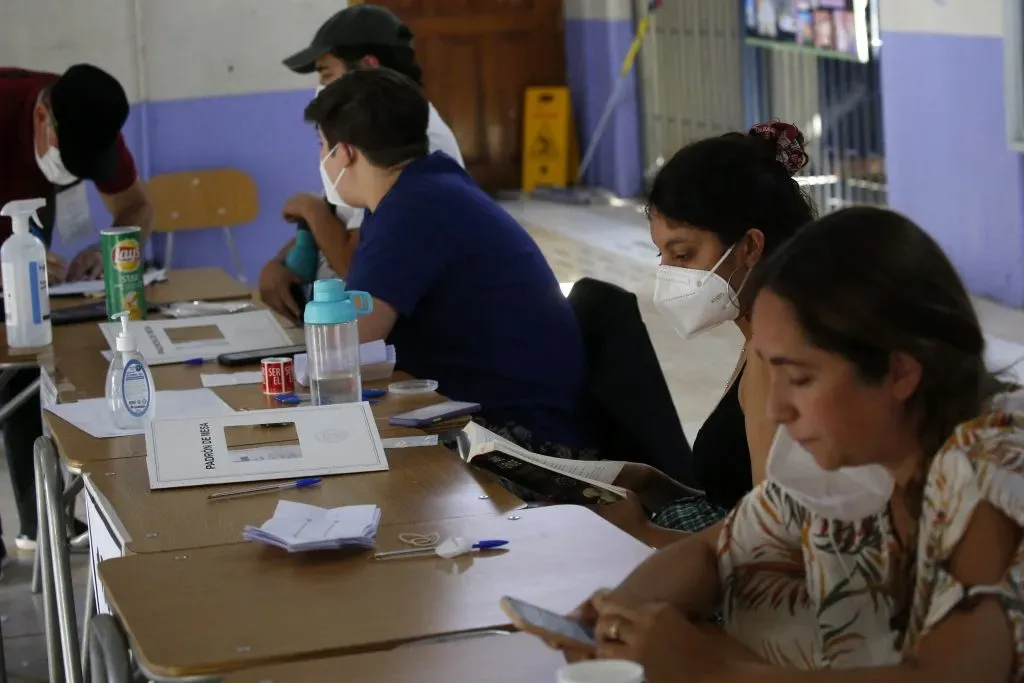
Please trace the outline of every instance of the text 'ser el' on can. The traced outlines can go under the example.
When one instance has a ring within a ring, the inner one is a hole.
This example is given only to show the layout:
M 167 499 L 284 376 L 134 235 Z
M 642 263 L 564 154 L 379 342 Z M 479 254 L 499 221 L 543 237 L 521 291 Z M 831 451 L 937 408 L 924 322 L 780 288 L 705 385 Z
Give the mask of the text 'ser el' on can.
M 267 395 L 274 395 L 289 394 L 294 392 L 294 368 L 292 359 L 285 357 L 266 358 L 261 361 L 261 376 L 263 393 Z
M 101 246 L 106 304 L 108 318 L 123 311 L 129 312 L 131 320 L 140 320 L 146 317 L 147 310 L 144 288 L 144 266 L 142 256 L 141 227 L 116 227 L 101 230 Z

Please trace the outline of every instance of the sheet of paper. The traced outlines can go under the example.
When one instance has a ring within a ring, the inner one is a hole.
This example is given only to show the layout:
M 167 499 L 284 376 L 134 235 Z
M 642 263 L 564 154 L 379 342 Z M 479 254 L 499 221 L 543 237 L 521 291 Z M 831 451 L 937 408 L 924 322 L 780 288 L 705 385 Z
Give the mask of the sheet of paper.
M 94 398 L 71 403 L 60 404 L 44 407 L 49 411 L 96 438 L 109 438 L 142 434 L 144 430 L 122 430 L 115 426 L 105 398 Z M 229 415 L 235 411 L 209 389 L 196 389 L 177 391 L 157 391 L 154 398 L 155 414 L 158 419 L 161 414 L 185 417 L 189 416 L 200 417 L 218 415 Z
M 92 221 L 85 183 L 81 182 L 56 194 L 56 228 L 61 238 L 62 244 L 67 245 L 96 236 Z
M 394 345 L 386 345 L 383 339 L 371 342 L 360 344 L 360 364 L 365 374 L 368 367 L 376 365 L 389 363 L 393 366 L 396 360 L 396 354 Z M 307 354 L 295 354 L 294 361 L 294 371 L 296 382 L 303 386 L 308 386 L 307 372 L 308 360 Z M 385 378 L 366 375 L 363 380 L 370 381 Z
M 146 432 L 147 462 L 152 489 L 317 476 L 386 470 L 388 466 L 384 449 L 369 403 L 358 403 L 238 412 L 234 414 L 196 418 L 158 417 L 150 423 Z M 262 428 L 254 431 L 273 433 L 277 428 L 297 435 L 298 447 L 275 440 L 269 435 L 264 445 L 236 438 L 229 444 L 228 434 L 238 434 L 238 427 Z
M 292 501 L 283 500 L 278 502 L 273 516 L 260 527 L 247 526 L 242 534 L 246 540 L 262 542 L 294 552 L 351 547 L 373 547 L 382 512 L 376 505 L 358 505 L 327 509 Z
M 204 373 L 200 375 L 202 383 L 204 387 L 214 387 L 253 384 L 260 384 L 262 380 L 262 375 L 261 371 L 243 371 L 242 372 L 215 374 L 208 374 Z
M 57 284 L 50 286 L 48 290 L 51 297 L 74 296 L 80 296 L 94 294 L 98 295 L 104 293 L 104 280 L 85 280 Z M 167 280 L 165 269 L 147 271 L 144 275 L 144 285 L 148 286 L 156 282 Z
M 269 310 L 258 310 L 226 315 L 176 319 L 130 321 L 129 326 L 143 356 L 150 366 L 178 363 L 197 358 L 211 360 L 224 353 L 251 351 L 291 345 L 289 337 Z M 104 322 L 99 325 L 111 349 L 115 348 L 115 341 L 121 327 L 120 322 Z

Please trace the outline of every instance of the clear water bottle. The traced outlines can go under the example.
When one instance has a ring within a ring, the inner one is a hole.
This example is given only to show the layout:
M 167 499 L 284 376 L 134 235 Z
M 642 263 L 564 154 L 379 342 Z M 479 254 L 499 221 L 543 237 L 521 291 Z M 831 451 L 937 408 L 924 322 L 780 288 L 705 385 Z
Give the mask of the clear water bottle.
M 311 398 L 314 406 L 362 401 L 362 394 L 359 349 L 358 317 L 372 312 L 372 299 L 367 292 L 345 291 L 345 283 L 340 279 L 316 280 L 313 289 L 313 299 L 305 306 L 304 317 Z

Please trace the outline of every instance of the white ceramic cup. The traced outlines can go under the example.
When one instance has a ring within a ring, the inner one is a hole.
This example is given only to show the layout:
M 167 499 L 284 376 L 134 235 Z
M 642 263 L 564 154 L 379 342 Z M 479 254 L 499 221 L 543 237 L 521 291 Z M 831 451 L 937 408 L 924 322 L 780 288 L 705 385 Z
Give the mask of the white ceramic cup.
M 634 662 L 623 660 L 588 660 L 567 665 L 558 670 L 557 677 L 557 683 L 643 683 L 644 671 L 642 666 Z

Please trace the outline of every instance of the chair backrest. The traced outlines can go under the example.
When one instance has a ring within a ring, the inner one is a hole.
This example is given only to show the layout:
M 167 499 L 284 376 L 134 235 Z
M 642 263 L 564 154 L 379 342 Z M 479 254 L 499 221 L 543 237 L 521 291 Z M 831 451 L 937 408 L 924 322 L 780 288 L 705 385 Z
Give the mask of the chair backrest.
M 598 431 L 602 458 L 644 463 L 653 466 L 686 485 L 699 489 L 693 471 L 690 446 L 685 436 L 673 401 L 642 317 L 634 294 L 612 284 L 586 277 L 574 284 L 568 297 L 579 323 L 587 353 L 589 370 L 588 394 L 591 419 Z
M 150 179 L 146 187 L 154 207 L 154 231 L 165 232 L 234 226 L 251 222 L 256 219 L 259 209 L 256 184 L 248 174 L 240 170 L 228 168 L 161 174 Z

